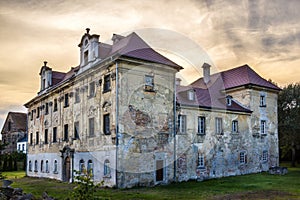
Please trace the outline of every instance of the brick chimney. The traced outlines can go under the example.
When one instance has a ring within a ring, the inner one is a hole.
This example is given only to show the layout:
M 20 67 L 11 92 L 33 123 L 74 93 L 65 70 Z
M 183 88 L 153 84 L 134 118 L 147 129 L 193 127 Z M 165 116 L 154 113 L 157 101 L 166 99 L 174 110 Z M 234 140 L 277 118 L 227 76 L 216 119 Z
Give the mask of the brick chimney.
M 204 63 L 202 67 L 203 69 L 203 79 L 206 84 L 210 81 L 210 67 L 212 66 L 208 65 L 210 64 Z

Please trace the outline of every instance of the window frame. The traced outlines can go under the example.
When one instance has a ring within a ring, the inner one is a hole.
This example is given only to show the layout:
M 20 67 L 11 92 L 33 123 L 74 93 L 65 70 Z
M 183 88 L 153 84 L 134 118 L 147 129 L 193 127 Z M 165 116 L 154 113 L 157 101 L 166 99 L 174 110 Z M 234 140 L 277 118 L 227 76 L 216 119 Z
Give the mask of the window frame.
M 110 129 L 110 114 L 108 113 L 109 114 L 104 114 L 103 117 L 103 132 L 105 135 L 109 135 L 111 134 Z
M 95 97 L 96 93 L 96 86 L 95 81 L 93 81 L 89 83 L 89 98 Z
M 75 121 L 74 124 L 74 138 L 75 140 L 80 139 L 79 134 L 80 129 L 79 125 L 80 127 L 79 121 Z
M 263 135 L 267 134 L 266 129 L 266 120 L 260 120 L 260 134 Z
M 75 103 L 79 103 L 80 101 L 80 92 L 78 88 L 76 89 L 75 90 Z
M 52 140 L 53 143 L 56 143 L 57 141 L 57 127 L 53 127 Z
M 63 141 L 64 141 L 68 142 L 69 140 L 69 129 L 68 124 L 64 124 L 64 134 Z
M 260 107 L 266 107 L 266 95 L 264 94 L 260 94 L 260 101 L 259 99 L 260 103 Z
M 180 115 L 182 114 L 178 115 L 178 133 L 183 134 L 185 134 L 187 131 L 187 116 L 185 115 Z
M 69 93 L 65 93 L 64 96 L 64 108 L 70 107 L 69 106 Z
M 111 91 L 111 74 L 108 74 L 104 76 L 103 81 L 104 79 L 103 84 L 103 93 L 105 93 Z
M 199 154 L 198 157 L 198 168 L 205 168 L 205 156 L 203 154 Z
M 55 97 L 54 101 L 53 105 L 54 104 L 53 108 L 53 112 L 56 112 L 58 109 L 58 103 L 56 98 Z
M 248 161 L 247 156 L 247 152 L 245 151 L 240 151 L 239 154 L 239 164 L 242 165 L 247 164 L 247 159 Z
M 220 117 L 215 117 L 215 130 L 216 134 L 222 135 L 223 133 L 223 119 Z
M 148 92 L 153 92 L 154 90 L 154 76 L 152 75 L 145 75 L 144 81 L 145 83 L 144 90 Z
M 262 162 L 268 162 L 268 158 L 269 154 L 267 150 L 264 150 L 262 153 Z
M 36 135 L 35 140 L 36 138 L 35 144 L 38 145 L 39 143 L 39 133 L 40 132 L 36 131 Z
M 48 144 L 48 129 L 45 129 L 44 136 L 44 144 Z
M 95 119 L 96 118 L 92 117 L 90 119 L 89 117 L 88 129 L 89 127 L 88 131 L 89 129 L 89 137 L 94 137 L 95 135 Z
M 103 173 L 104 177 L 111 177 L 111 173 L 110 162 L 107 158 L 104 162 L 103 168 L 104 166 Z
M 48 101 L 45 105 L 45 115 L 48 115 L 49 113 L 49 105 Z
M 238 133 L 239 131 L 239 127 L 238 120 L 233 120 L 232 123 L 232 133 Z
M 197 129 L 198 127 L 197 132 L 197 134 L 200 135 L 205 135 L 206 131 L 206 120 L 205 116 L 198 116 L 198 124 Z

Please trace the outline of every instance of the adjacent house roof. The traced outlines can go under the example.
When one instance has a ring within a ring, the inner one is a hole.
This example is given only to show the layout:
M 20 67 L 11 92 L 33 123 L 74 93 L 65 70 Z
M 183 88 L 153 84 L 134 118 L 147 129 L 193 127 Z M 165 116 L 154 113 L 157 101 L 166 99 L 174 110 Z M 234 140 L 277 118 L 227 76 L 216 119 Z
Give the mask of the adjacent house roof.
M 26 131 L 27 119 L 27 115 L 26 113 L 14 112 L 9 112 L 7 116 L 6 120 L 3 126 L 1 133 L 4 134 L 11 131 L 11 132 L 20 131 L 24 132 Z M 11 122 L 11 130 L 9 130 L 9 122 Z
M 229 98 L 223 93 L 222 93 L 218 87 L 213 87 L 209 89 L 195 88 L 196 87 L 186 86 L 179 86 L 177 90 L 177 103 L 181 105 L 211 109 L 216 109 L 232 111 L 239 112 L 251 113 L 252 111 L 247 108 L 246 108 L 239 104 L 233 99 L 232 100 L 230 105 L 227 105 L 226 98 Z M 193 100 L 189 100 L 188 95 L 189 91 L 192 91 L 190 90 L 194 91 L 195 99 Z
M 202 88 L 209 88 L 217 80 L 222 80 L 224 89 L 230 89 L 242 86 L 250 85 L 263 87 L 279 91 L 281 89 L 275 85 L 268 81 L 263 78 L 247 65 L 244 65 L 242 66 L 225 71 L 211 75 L 210 77 L 211 81 L 206 84 L 204 82 L 203 78 L 201 78 L 192 83 L 191 85 L 195 87 Z

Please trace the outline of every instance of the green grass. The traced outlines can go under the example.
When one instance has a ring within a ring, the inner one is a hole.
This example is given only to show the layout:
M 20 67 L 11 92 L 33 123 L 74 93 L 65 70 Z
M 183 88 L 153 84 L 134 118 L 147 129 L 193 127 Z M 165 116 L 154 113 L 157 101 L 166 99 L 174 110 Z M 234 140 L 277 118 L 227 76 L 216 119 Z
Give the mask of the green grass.
M 106 199 L 300 199 L 300 168 L 289 168 L 289 172 L 286 176 L 272 175 L 267 173 L 263 173 L 217 179 L 209 180 L 202 182 L 191 181 L 187 182 L 170 184 L 170 185 L 147 188 L 121 189 L 107 189 L 103 188 L 98 190 L 95 195 L 97 198 Z M 23 177 L 25 172 L 7 172 L 3 174 L 12 178 L 14 182 L 11 186 L 16 187 L 21 187 L 26 193 L 31 193 L 39 198 L 45 190 L 52 196 L 58 199 L 65 199 L 70 196 L 74 184 L 69 184 L 54 180 L 38 178 Z M 17 176 L 17 180 L 13 178 Z

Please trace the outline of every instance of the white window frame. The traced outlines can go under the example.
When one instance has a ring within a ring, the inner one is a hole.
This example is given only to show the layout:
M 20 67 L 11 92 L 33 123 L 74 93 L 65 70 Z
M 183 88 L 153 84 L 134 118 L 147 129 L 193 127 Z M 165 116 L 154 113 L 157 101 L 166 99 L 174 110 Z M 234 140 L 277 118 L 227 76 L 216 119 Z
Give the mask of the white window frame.
M 111 173 L 110 162 L 107 158 L 104 162 L 104 169 L 103 173 L 104 177 L 111 177 Z
M 186 124 L 187 126 L 186 121 L 187 116 L 185 115 L 179 115 L 178 118 L 178 124 L 179 122 L 178 126 L 178 129 L 179 133 L 186 133 L 186 129 L 187 128 Z
M 188 96 L 188 100 L 193 101 L 195 100 L 195 91 L 194 90 L 190 90 L 187 92 Z
M 247 152 L 245 151 L 240 151 L 239 154 L 239 164 L 242 165 L 247 163 Z
M 215 128 L 216 134 L 223 134 L 223 119 L 219 117 L 216 117 L 215 120 Z
M 232 133 L 238 133 L 239 129 L 238 128 L 238 121 L 237 120 L 233 120 L 232 123 Z
M 268 160 L 268 151 L 266 150 L 264 150 L 262 154 L 262 160 L 263 162 L 267 162 Z
M 205 166 L 205 158 L 203 154 L 199 154 L 198 159 L 198 167 L 200 168 L 204 168 Z
M 261 120 L 260 123 L 260 134 L 266 134 L 266 120 Z
M 200 135 L 204 135 L 206 130 L 206 118 L 203 116 L 198 116 L 198 128 L 197 133 Z
M 266 107 L 266 95 L 265 94 L 261 94 L 260 97 L 260 107 Z

